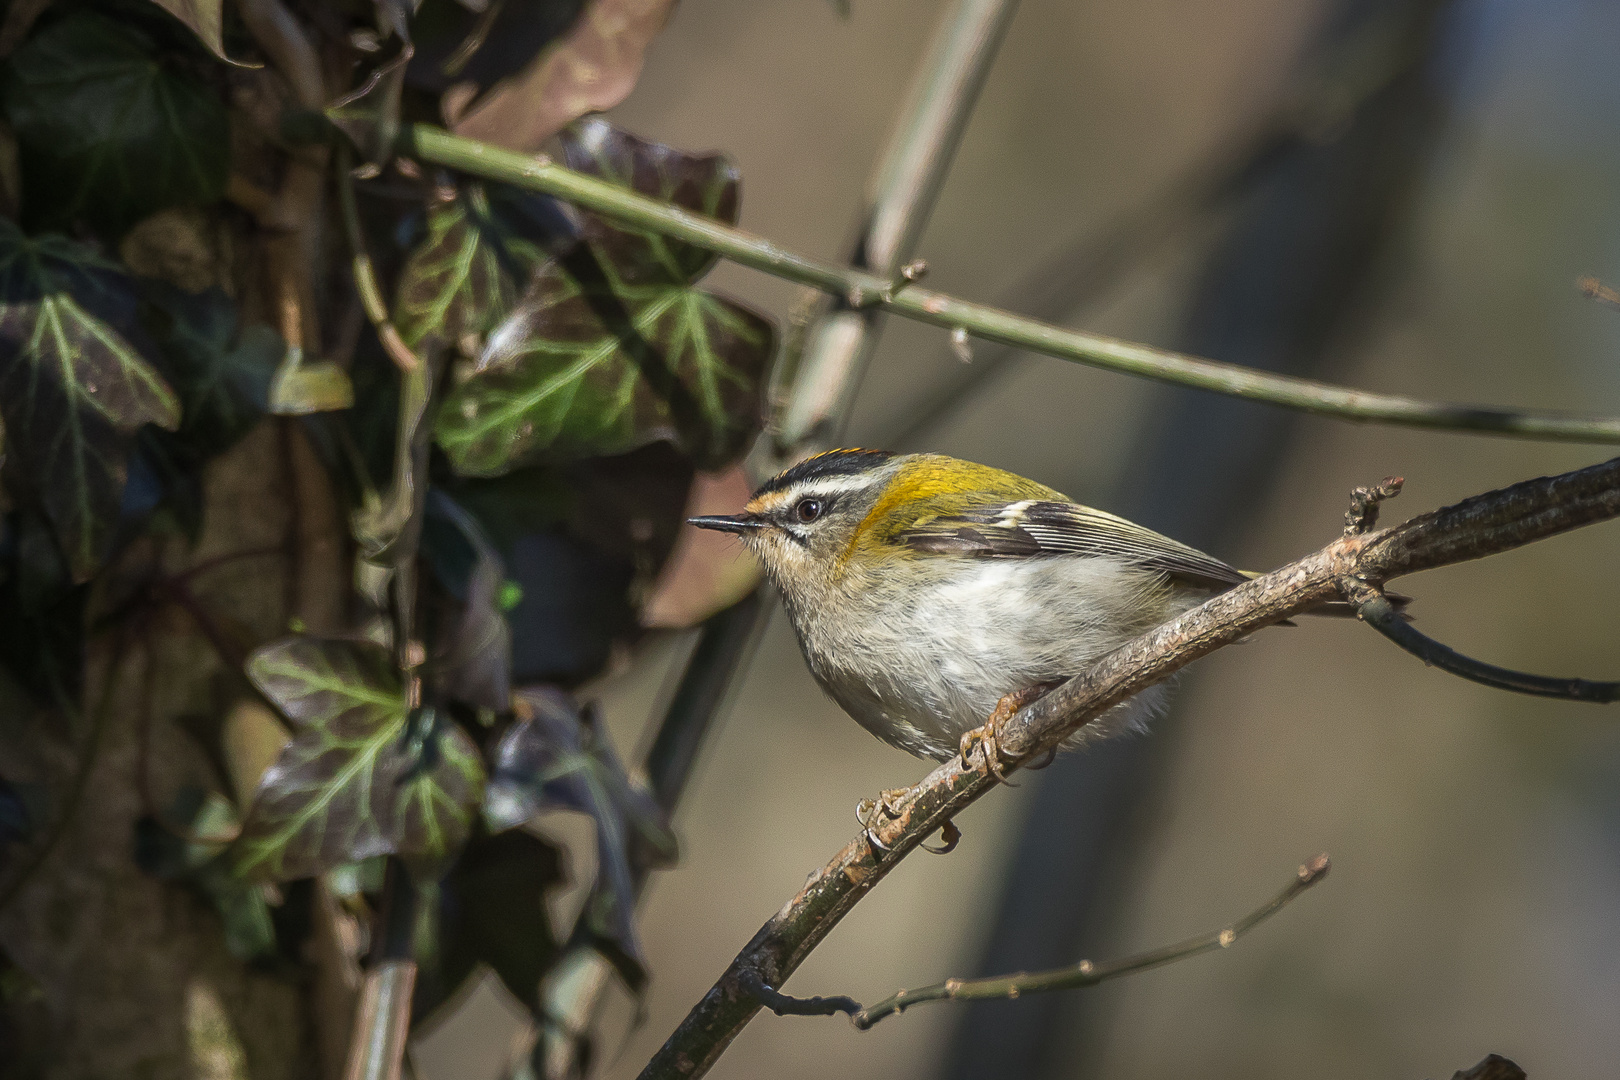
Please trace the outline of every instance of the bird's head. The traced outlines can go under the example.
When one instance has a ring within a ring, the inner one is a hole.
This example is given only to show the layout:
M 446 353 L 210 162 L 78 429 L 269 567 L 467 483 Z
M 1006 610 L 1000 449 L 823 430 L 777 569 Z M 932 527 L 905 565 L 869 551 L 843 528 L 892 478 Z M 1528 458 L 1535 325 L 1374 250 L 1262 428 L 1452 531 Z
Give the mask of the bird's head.
M 735 533 L 759 559 L 774 582 L 789 593 L 803 595 L 838 572 L 854 551 L 858 537 L 906 459 L 886 451 L 843 449 L 825 452 L 793 466 L 759 487 L 740 514 L 691 518 L 688 522 L 702 528 Z

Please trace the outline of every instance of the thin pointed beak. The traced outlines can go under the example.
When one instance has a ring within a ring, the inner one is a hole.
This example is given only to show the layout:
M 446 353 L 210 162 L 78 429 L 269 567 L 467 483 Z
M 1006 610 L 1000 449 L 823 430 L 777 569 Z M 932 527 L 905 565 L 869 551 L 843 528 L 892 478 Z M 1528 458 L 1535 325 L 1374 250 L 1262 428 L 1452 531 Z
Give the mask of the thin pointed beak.
M 765 522 L 751 513 L 731 516 L 722 515 L 693 517 L 687 519 L 688 524 L 706 529 L 737 534 L 743 534 L 753 530 L 765 527 Z

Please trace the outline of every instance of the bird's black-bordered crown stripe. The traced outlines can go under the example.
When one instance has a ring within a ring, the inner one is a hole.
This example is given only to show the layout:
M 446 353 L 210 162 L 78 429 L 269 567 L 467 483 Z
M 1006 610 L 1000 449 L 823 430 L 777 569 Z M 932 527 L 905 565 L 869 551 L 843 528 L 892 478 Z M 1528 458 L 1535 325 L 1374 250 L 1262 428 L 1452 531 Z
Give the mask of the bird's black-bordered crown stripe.
M 819 454 L 797 464 L 774 477 L 754 492 L 754 498 L 780 491 L 806 480 L 830 476 L 858 475 L 895 457 L 892 451 L 860 449 L 836 449 Z

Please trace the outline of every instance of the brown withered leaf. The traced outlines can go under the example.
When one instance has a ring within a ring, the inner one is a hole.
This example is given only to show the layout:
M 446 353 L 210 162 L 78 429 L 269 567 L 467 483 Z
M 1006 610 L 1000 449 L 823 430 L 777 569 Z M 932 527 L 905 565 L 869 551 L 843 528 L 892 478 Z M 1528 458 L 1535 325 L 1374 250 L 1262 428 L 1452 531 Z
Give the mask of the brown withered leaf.
M 463 115 L 446 115 L 454 133 L 518 150 L 533 151 L 563 127 L 587 113 L 609 109 L 627 98 L 640 74 L 646 47 L 667 22 L 675 0 L 593 0 L 566 35 L 534 60 L 524 72 L 498 87 Z M 445 96 L 447 109 L 464 108 L 475 90 L 457 95 L 453 90 Z

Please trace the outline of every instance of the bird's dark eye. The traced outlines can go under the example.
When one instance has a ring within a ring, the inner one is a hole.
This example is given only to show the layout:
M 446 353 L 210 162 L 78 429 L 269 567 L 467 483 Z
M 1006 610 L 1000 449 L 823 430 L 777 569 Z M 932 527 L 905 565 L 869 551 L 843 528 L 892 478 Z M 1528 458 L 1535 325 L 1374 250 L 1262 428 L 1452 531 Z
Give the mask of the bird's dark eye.
M 823 511 L 823 504 L 820 500 L 812 498 L 806 498 L 799 501 L 795 507 L 795 515 L 799 521 L 807 523 L 817 520 Z

